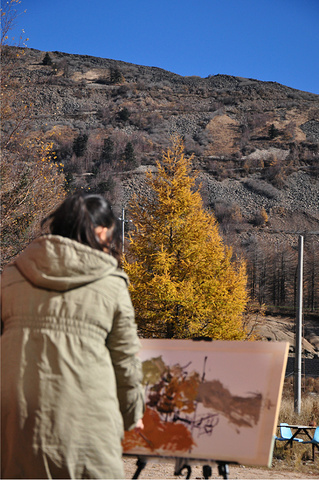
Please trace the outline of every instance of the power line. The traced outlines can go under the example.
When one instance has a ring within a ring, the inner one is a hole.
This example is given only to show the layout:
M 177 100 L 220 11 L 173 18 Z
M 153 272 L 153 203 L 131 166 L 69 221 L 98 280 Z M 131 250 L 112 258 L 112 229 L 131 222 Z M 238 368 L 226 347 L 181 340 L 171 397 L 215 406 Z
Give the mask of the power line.
M 319 231 L 292 231 L 274 230 L 268 230 L 267 228 L 267 233 L 274 234 L 287 234 L 304 235 L 304 236 L 311 235 L 319 235 Z

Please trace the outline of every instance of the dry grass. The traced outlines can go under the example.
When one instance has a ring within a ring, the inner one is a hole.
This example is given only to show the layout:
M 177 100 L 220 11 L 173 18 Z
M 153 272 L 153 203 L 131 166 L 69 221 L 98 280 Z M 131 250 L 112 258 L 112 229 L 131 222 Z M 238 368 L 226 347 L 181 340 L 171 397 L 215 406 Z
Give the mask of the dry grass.
M 319 378 L 306 378 L 302 387 L 301 404 L 301 410 L 299 416 L 294 410 L 294 396 L 293 383 L 292 379 L 286 379 L 283 392 L 279 417 L 279 422 L 285 422 L 294 425 L 308 425 L 313 422 L 319 426 Z M 317 451 L 314 462 L 312 462 L 312 446 L 299 444 L 295 443 L 292 448 L 285 449 L 278 441 L 274 451 L 273 468 L 280 469 L 293 469 L 305 473 L 310 471 L 319 476 L 319 452 Z
M 301 411 L 299 415 L 296 414 L 294 410 L 294 397 L 293 380 L 291 377 L 285 380 L 283 392 L 279 417 L 279 422 L 285 422 L 291 424 L 299 424 L 308 425 L 312 422 L 316 422 L 319 426 L 319 378 L 307 378 L 303 381 L 301 396 Z

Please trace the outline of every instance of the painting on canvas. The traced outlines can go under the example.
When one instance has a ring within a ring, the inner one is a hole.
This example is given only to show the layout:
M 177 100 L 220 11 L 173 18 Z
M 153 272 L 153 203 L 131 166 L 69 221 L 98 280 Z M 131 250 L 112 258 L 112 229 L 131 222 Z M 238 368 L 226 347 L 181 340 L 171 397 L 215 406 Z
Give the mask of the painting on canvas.
M 221 341 L 210 342 L 186 340 L 169 340 L 143 339 L 140 355 L 143 367 L 146 407 L 144 417 L 144 432 L 129 431 L 125 433 L 123 444 L 124 453 L 130 455 L 141 455 L 151 457 L 180 457 L 213 461 L 234 462 L 250 465 L 270 465 L 288 352 L 288 343 Z

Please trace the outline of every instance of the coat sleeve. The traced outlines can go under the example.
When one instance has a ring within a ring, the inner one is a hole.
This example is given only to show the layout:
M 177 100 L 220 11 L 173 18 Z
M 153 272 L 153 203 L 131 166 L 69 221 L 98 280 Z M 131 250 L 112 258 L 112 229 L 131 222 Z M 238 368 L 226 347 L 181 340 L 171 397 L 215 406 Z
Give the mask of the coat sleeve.
M 134 317 L 134 312 L 127 286 L 123 283 L 123 287 L 119 289 L 118 300 L 118 305 L 115 314 L 112 329 L 106 341 L 106 345 L 110 353 L 115 373 L 117 384 L 117 393 L 124 424 L 124 429 L 128 430 L 134 427 L 137 421 L 143 416 L 144 408 L 144 389 L 142 386 L 142 372 L 141 363 L 137 355 L 140 348 L 140 342 L 137 335 L 137 329 Z

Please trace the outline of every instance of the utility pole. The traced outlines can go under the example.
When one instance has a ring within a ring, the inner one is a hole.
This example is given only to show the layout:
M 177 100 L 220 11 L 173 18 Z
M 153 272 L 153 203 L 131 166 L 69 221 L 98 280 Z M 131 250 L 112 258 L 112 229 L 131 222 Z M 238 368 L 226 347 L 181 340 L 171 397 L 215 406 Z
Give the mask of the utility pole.
M 124 251 L 125 231 L 125 223 L 130 222 L 132 222 L 132 220 L 126 220 L 125 217 L 125 210 L 123 206 L 122 211 L 122 216 L 118 219 L 121 221 L 122 227 L 122 252 L 124 255 Z
M 297 290 L 297 303 L 296 322 L 295 345 L 295 357 L 294 380 L 294 409 L 295 413 L 300 414 L 301 402 L 301 369 L 302 357 L 301 359 L 302 351 L 302 320 L 303 298 L 303 259 L 304 237 L 300 234 L 298 244 L 298 267 Z
M 124 248 L 125 232 L 125 210 L 126 209 L 122 208 L 122 215 L 121 219 L 122 223 L 122 252 L 124 255 Z

